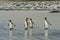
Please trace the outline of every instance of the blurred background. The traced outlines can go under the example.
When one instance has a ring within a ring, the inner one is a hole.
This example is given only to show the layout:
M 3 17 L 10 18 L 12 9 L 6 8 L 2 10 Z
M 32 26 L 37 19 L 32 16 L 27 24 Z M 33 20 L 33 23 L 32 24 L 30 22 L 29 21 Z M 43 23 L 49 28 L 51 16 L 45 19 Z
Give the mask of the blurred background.
M 12 1 L 16 2 L 23 1 L 60 1 L 60 0 L 0 0 L 0 2 L 3 1 Z

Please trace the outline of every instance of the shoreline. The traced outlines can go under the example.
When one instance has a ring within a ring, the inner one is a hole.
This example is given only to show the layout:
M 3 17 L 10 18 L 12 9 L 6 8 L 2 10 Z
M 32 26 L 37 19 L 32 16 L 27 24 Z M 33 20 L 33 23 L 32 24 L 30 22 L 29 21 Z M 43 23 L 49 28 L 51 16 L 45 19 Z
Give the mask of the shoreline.
M 32 1 L 30 2 L 3 2 L 5 3 L 1 2 L 0 3 L 0 10 L 52 10 L 57 8 L 60 9 L 60 2 L 58 1 L 49 1 L 51 2 L 47 1 L 41 1 L 43 2 L 39 1 Z

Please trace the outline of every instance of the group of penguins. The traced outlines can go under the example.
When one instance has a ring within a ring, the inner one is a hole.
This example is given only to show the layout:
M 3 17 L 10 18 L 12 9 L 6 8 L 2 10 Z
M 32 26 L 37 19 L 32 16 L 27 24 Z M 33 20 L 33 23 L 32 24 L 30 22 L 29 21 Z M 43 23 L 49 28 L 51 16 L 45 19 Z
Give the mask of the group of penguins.
M 34 26 L 35 24 L 32 19 L 33 18 L 26 18 L 24 24 L 25 30 L 28 30 L 28 28 L 33 28 L 33 24 Z M 44 29 L 48 29 L 48 24 L 50 24 L 51 26 L 51 24 L 47 19 L 47 17 L 43 18 L 45 19 Z M 11 31 L 13 29 L 13 25 L 16 26 L 11 20 L 9 20 L 9 24 L 8 25 L 10 28 Z

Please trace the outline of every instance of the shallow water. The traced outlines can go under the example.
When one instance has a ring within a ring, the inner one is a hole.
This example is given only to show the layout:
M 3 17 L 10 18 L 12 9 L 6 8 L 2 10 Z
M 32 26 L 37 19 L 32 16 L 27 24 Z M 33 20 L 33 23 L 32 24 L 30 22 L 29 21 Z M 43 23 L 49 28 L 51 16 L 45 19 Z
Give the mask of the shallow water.
M 49 13 L 49 11 L 26 11 L 12 10 L 8 10 L 10 11 L 4 10 L 0 10 L 0 40 L 10 40 L 11 33 L 10 35 L 11 32 L 9 31 L 8 20 L 11 19 L 12 19 L 12 20 L 16 25 L 14 28 L 13 33 L 12 31 L 12 36 L 13 40 L 25 40 L 25 34 L 24 36 L 25 32 L 24 27 L 24 22 L 26 17 L 31 18 L 34 20 L 35 24 L 34 29 L 33 27 L 32 35 L 31 36 L 33 37 L 26 39 L 29 40 L 60 40 L 60 20 L 59 16 L 60 18 L 60 13 Z M 44 17 L 47 17 L 48 19 L 52 24 L 52 25 L 51 27 L 50 25 L 48 30 L 44 30 Z

